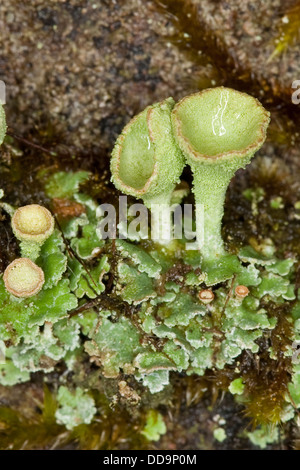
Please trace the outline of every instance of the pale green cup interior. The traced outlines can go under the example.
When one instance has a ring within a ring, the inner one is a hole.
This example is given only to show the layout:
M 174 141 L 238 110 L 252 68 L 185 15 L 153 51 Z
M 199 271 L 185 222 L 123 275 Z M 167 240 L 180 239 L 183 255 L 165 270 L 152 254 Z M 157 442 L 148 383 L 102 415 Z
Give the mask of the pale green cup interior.
M 204 92 L 192 95 L 180 102 L 175 111 L 176 119 L 180 127 L 180 137 L 184 139 L 187 144 L 191 146 L 194 151 L 204 156 L 212 157 L 229 152 L 242 151 L 250 146 L 261 143 L 262 133 L 262 127 L 267 127 L 268 121 L 267 112 L 257 100 L 250 96 L 231 89 L 219 87 L 219 88 L 210 89 Z
M 155 164 L 154 152 L 153 145 L 150 139 L 148 129 L 146 118 L 146 114 L 142 113 L 135 121 L 133 121 L 129 127 L 122 146 L 119 157 L 119 178 L 124 184 L 136 190 L 141 190 L 146 184 L 153 173 Z

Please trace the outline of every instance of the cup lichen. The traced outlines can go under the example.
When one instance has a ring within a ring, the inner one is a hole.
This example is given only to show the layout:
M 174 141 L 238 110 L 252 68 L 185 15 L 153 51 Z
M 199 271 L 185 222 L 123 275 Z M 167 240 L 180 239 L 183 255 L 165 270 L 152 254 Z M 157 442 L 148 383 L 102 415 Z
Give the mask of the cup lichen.
M 266 132 L 270 119 L 270 114 L 263 107 L 258 100 L 244 93 L 226 87 L 216 87 L 218 88 L 207 89 L 184 98 L 175 106 L 172 112 L 172 120 L 175 137 L 192 170 L 194 179 L 193 190 L 195 196 L 196 210 L 197 239 L 200 245 L 203 261 L 208 262 L 220 258 L 226 254 L 221 233 L 221 225 L 224 209 L 225 194 L 230 181 L 238 169 L 245 167 L 264 142 L 266 137 Z
M 244 93 L 226 87 L 216 87 L 187 96 L 174 106 L 174 101 L 171 97 L 162 102 L 149 107 L 131 120 L 119 137 L 113 150 L 111 164 L 112 180 L 117 188 L 126 193 L 142 199 L 148 208 L 154 203 L 156 208 L 152 212 L 153 227 L 159 226 L 168 243 L 170 236 L 170 209 L 171 195 L 183 169 L 185 157 L 193 172 L 193 189 L 196 205 L 196 236 L 202 259 L 201 266 L 204 272 L 223 272 L 220 276 L 212 273 L 207 285 L 211 285 L 230 278 L 239 267 L 239 261 L 226 253 L 221 233 L 221 229 L 226 191 L 231 180 L 237 170 L 246 166 L 265 140 L 270 116 L 258 100 Z
M 8 265 L 4 273 L 3 278 L 6 290 L 16 297 L 24 298 L 34 296 L 41 290 L 45 280 L 43 270 L 28 258 L 18 258 Z
M 176 184 L 179 180 L 184 166 L 184 158 L 174 139 L 171 123 L 171 112 L 174 106 L 174 101 L 171 97 L 161 102 L 148 107 L 128 123 L 117 140 L 112 153 L 111 166 L 112 180 L 115 186 L 124 193 L 142 199 L 144 203 L 151 211 L 153 232 L 158 234 L 158 238 L 162 243 L 170 241 L 170 211 L 171 197 Z
M 34 260 L 38 257 L 41 245 L 43 244 L 45 240 L 49 238 L 53 232 L 54 228 L 54 218 L 48 209 L 38 204 L 31 204 L 18 208 L 13 215 L 11 223 L 13 231 L 15 235 L 21 243 L 21 248 L 22 256 L 28 257 Z

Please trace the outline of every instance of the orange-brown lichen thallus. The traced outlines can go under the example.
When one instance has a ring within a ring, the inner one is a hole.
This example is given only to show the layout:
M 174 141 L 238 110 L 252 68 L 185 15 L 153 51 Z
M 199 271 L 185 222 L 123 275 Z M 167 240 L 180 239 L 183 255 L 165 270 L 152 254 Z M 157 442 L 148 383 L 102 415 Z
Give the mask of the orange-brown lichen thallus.
M 34 263 L 28 258 L 18 258 L 8 265 L 4 273 L 3 278 L 6 290 L 12 294 L 17 297 L 23 298 L 30 297 L 38 293 L 41 289 L 45 281 L 44 276 L 43 270 Z

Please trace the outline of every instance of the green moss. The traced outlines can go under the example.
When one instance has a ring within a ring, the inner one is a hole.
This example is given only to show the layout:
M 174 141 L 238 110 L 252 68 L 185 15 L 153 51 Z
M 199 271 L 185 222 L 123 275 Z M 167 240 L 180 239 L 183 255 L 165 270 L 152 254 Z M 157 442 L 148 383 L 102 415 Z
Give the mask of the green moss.
M 298 20 L 300 12 L 300 5 L 297 1 L 284 12 L 283 16 L 280 17 L 280 21 L 278 27 L 278 32 L 277 36 L 273 39 L 273 43 L 274 49 L 268 60 L 271 62 L 276 56 L 280 55 L 289 47 L 293 46 L 299 38 L 300 33 Z

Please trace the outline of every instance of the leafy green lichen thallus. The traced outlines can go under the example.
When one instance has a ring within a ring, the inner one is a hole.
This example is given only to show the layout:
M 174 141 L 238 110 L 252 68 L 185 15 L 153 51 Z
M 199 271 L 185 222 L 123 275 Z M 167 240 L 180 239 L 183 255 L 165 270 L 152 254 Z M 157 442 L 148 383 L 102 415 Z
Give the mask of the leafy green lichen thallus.
M 221 233 L 221 225 L 224 209 L 225 194 L 230 181 L 237 170 L 246 166 L 250 161 L 254 154 L 264 143 L 270 116 L 257 99 L 229 88 L 219 87 L 205 90 L 182 99 L 174 108 L 172 112 L 172 121 L 174 134 L 180 147 L 192 169 L 194 179 L 193 188 L 196 205 L 196 221 L 197 239 L 204 263 L 210 263 L 222 258 L 226 254 Z
M 171 112 L 174 106 L 174 101 L 171 97 L 164 101 L 148 107 L 142 112 L 133 118 L 126 126 L 118 138 L 112 153 L 111 166 L 112 180 L 115 186 L 124 193 L 143 200 L 144 204 L 151 210 L 152 225 L 153 231 L 159 234 L 160 241 L 166 241 L 170 238 L 169 231 L 169 222 L 170 218 L 168 214 L 172 193 L 184 167 L 184 158 L 174 138 L 171 123 Z
M 29 259 L 27 258 L 18 258 L 8 265 L 4 273 L 3 278 L 6 290 L 16 297 L 24 298 L 34 296 L 41 290 L 45 280 L 43 270 Z
M 54 218 L 48 209 L 42 206 L 35 204 L 24 206 L 19 208 L 15 211 L 11 222 L 13 231 L 15 235 L 21 243 L 21 250 L 22 256 L 28 257 L 34 261 L 38 257 L 42 244 L 52 235 L 54 228 Z

